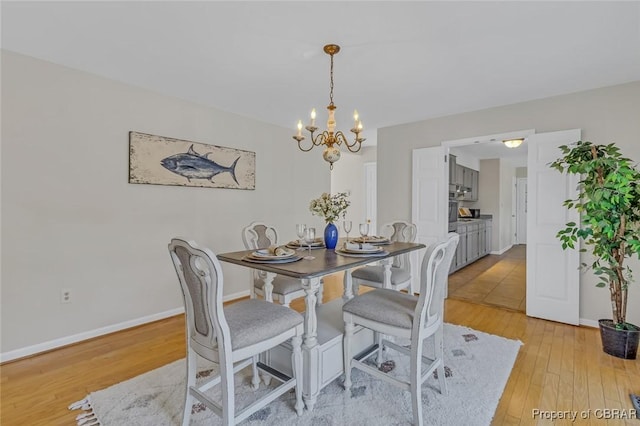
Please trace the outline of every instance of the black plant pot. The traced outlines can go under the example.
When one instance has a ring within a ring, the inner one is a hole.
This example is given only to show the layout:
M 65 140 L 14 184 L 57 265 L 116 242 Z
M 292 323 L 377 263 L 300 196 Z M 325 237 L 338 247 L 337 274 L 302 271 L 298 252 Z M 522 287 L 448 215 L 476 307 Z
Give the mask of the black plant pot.
M 598 320 L 600 329 L 603 348 L 604 352 L 615 357 L 632 360 L 636 359 L 637 351 L 640 339 L 640 328 L 634 325 L 628 324 L 635 329 L 631 330 L 620 330 L 616 329 L 615 324 L 612 320 L 604 319 Z

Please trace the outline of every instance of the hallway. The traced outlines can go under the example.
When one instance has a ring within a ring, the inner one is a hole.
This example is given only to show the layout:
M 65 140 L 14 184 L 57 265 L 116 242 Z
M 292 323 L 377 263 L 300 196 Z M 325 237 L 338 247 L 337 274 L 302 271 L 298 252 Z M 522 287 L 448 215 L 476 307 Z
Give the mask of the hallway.
M 526 245 L 516 245 L 502 255 L 489 255 L 454 273 L 449 276 L 449 288 L 448 297 L 481 304 L 499 307 L 524 312 L 526 308 Z

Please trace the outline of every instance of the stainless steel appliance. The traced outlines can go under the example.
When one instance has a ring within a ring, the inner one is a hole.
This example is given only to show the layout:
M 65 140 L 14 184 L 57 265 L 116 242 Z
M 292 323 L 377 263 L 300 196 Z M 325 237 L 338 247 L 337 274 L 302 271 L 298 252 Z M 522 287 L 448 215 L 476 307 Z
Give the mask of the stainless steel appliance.
M 453 232 L 457 231 L 458 209 L 458 201 L 454 200 L 449 200 L 448 209 L 448 231 Z

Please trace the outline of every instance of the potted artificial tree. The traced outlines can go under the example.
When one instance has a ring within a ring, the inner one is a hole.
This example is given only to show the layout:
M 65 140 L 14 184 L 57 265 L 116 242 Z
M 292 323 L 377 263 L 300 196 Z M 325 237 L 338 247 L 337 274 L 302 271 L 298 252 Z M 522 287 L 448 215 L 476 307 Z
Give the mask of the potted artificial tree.
M 632 280 L 632 272 L 625 260 L 633 256 L 640 258 L 640 172 L 630 159 L 623 157 L 615 145 L 597 145 L 587 141 L 580 141 L 569 146 L 560 146 L 563 156 L 549 165 L 559 171 L 581 175 L 578 187 L 579 195 L 575 200 L 566 200 L 563 205 L 577 210 L 581 217 L 581 223 L 567 223 L 565 229 L 559 231 L 557 236 L 562 242 L 563 249 L 572 248 L 581 239 L 595 258 L 590 266 L 582 262 L 582 268 L 590 268 L 599 279 L 597 287 L 608 287 L 610 296 L 613 318 L 599 320 L 603 349 L 607 354 L 626 359 L 636 359 L 640 328 L 626 321 L 628 294 L 628 288 Z

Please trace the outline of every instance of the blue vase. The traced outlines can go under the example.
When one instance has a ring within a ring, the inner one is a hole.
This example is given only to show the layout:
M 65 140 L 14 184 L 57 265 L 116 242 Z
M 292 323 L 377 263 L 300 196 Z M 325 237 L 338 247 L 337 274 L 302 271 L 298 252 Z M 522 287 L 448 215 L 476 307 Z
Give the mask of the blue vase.
M 324 232 L 324 237 L 325 245 L 327 249 L 335 249 L 338 241 L 338 228 L 331 222 L 326 225 Z

